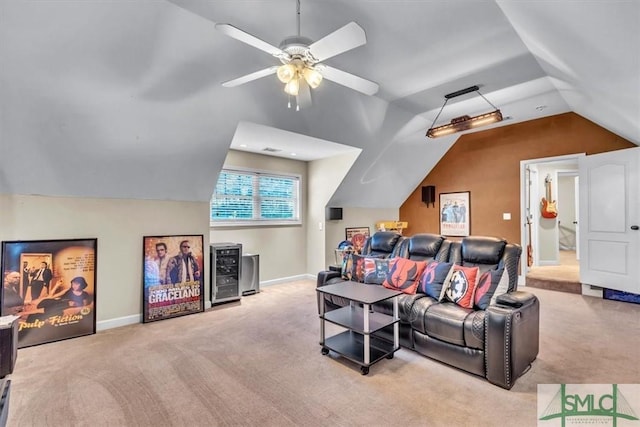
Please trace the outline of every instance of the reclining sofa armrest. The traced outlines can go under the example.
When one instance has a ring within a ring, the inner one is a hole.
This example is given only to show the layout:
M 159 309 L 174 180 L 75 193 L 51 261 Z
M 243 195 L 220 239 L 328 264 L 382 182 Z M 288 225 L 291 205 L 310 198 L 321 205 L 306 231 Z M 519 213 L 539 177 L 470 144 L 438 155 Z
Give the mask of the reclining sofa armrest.
M 525 292 L 517 291 L 500 296 L 498 301 L 504 302 L 487 307 L 485 321 L 485 369 L 487 381 L 506 389 L 511 389 L 517 378 L 527 371 L 533 361 L 537 357 L 539 349 L 539 302 L 536 296 Z
M 339 271 L 327 270 L 323 271 L 320 271 L 317 276 L 317 281 L 316 288 L 329 284 L 328 281 L 335 278 L 341 277 L 341 272 Z

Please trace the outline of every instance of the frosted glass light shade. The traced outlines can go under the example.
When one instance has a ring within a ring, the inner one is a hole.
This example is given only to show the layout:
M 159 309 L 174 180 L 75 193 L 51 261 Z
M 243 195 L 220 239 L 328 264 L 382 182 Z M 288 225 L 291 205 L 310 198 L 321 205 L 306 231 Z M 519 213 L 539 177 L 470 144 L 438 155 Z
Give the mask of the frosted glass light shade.
M 322 76 L 319 72 L 314 69 L 310 68 L 305 68 L 303 72 L 303 75 L 307 83 L 310 87 L 314 89 L 318 87 L 322 81 L 323 77 Z
M 277 69 L 277 76 L 279 80 L 283 83 L 289 83 L 296 75 L 296 70 L 295 66 L 289 63 L 290 64 L 285 64 L 281 66 Z
M 297 96 L 299 91 L 299 82 L 297 77 L 292 79 L 285 85 L 284 90 L 286 93 L 292 96 Z

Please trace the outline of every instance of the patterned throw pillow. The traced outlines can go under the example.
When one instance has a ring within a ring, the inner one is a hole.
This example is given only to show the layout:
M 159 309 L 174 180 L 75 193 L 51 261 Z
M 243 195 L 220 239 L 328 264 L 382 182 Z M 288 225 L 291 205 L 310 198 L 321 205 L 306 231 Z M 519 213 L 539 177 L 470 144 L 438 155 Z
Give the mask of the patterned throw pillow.
M 453 272 L 449 281 L 443 286 L 442 295 L 439 301 L 448 300 L 464 308 L 473 308 L 474 300 L 474 294 L 479 278 L 479 267 L 465 267 L 458 265 L 453 265 Z
M 390 259 L 382 259 L 378 258 L 366 257 L 364 263 L 364 284 L 375 284 L 382 285 L 386 278 L 389 270 Z
M 474 296 L 475 306 L 480 309 L 485 310 L 490 304 L 503 276 L 507 276 L 503 268 L 486 271 L 480 277 Z
M 453 263 L 430 261 L 427 265 L 423 273 L 420 278 L 420 284 L 419 288 L 421 292 L 436 299 L 439 299 L 441 294 L 443 285 L 448 282 L 453 271 L 452 267 Z
M 351 281 L 361 282 L 360 283 L 364 282 L 365 272 L 365 261 L 366 257 L 361 255 L 354 254 L 351 256 L 352 260 L 352 264 Z
M 388 288 L 401 291 L 408 294 L 415 294 L 419 283 L 419 279 L 427 265 L 427 261 L 414 261 L 403 258 L 395 258 L 390 260 L 389 271 L 385 280 L 382 285 Z
M 352 258 L 353 255 L 352 252 L 345 252 L 343 255 L 341 274 L 342 279 L 347 280 L 351 280 L 352 272 L 353 259 Z

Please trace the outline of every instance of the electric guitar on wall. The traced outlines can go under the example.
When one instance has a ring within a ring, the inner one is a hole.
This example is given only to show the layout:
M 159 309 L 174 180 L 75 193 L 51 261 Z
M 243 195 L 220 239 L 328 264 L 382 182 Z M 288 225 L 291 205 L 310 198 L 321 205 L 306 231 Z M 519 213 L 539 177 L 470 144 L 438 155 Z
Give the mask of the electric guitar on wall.
M 543 197 L 541 203 L 541 214 L 543 218 L 551 219 L 556 218 L 558 214 L 555 200 L 552 201 L 551 188 L 551 178 L 548 174 L 545 179 L 546 197 L 547 198 Z

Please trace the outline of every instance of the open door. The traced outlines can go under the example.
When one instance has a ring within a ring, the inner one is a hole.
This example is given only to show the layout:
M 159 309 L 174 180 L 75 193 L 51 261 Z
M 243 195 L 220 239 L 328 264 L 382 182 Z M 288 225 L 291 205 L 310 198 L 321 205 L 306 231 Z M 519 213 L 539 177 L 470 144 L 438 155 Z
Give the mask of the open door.
M 579 187 L 580 261 L 580 279 L 582 283 L 611 289 L 640 294 L 640 184 L 640 147 L 581 157 L 579 161 Z

